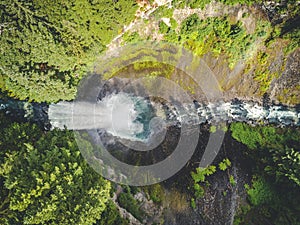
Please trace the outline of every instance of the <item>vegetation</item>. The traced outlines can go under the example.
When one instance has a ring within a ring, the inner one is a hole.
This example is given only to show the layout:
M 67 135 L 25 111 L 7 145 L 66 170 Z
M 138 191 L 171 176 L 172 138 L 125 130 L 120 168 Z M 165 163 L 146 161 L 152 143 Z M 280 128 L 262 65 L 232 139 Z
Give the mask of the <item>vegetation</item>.
M 255 206 L 263 204 L 272 203 L 270 202 L 275 201 L 276 197 L 276 196 L 270 184 L 263 179 L 263 178 L 260 177 L 253 180 L 252 186 L 251 189 L 249 185 L 245 185 L 245 187 L 247 191 L 249 197 L 250 203 L 254 205 Z
M 291 0 L 287 1 L 276 0 L 275 2 L 268 4 L 259 0 L 245 0 L 241 1 L 235 0 L 218 0 L 218 2 L 228 5 L 244 4 L 249 5 L 255 4 L 265 10 L 265 15 L 261 14 L 254 17 L 251 13 L 246 13 L 240 18 L 230 14 L 228 16 L 210 17 L 201 20 L 197 14 L 191 15 L 184 20 L 180 21 L 180 29 L 177 29 L 176 21 L 173 17 L 171 9 L 164 6 L 159 7 L 154 13 L 154 17 L 158 22 L 159 32 L 164 35 L 164 40 L 173 43 L 179 44 L 191 50 L 196 54 L 201 56 L 207 53 L 212 53 L 216 56 L 225 55 L 230 69 L 233 69 L 238 62 L 242 62 L 246 64 L 245 74 L 249 72 L 260 85 L 260 89 L 259 94 L 262 95 L 268 91 L 273 80 L 280 77 L 285 67 L 283 58 L 282 65 L 275 68 L 273 64 L 280 52 L 284 52 L 286 56 L 299 48 L 299 27 L 294 25 L 298 23 L 299 5 Z M 172 4 L 174 8 L 182 8 L 186 7 L 203 9 L 212 1 L 187 0 L 189 1 L 173 0 Z M 170 19 L 171 25 L 167 24 L 161 20 L 162 16 Z M 254 31 L 246 24 L 253 19 Z M 272 51 L 275 47 L 276 51 Z
M 216 167 L 212 165 L 205 168 L 201 168 L 201 167 L 196 168 L 196 172 L 192 172 L 191 174 L 193 179 L 196 183 L 199 182 L 204 182 L 206 177 L 215 173 L 216 171 Z
M 250 52 L 257 38 L 264 39 L 268 38 L 268 33 L 270 29 L 270 24 L 266 21 L 261 21 L 257 24 L 256 29 L 253 34 L 248 34 L 241 21 L 233 21 L 226 17 L 218 18 L 220 17 L 210 17 L 204 20 L 200 19 L 196 13 L 187 18 L 182 22 L 180 32 L 177 34 L 175 30 L 171 29 L 164 29 L 165 33 L 165 39 L 168 41 L 178 43 L 193 51 L 197 55 L 201 56 L 209 52 L 212 52 L 216 55 L 225 54 L 228 58 L 229 67 L 232 69 L 239 60 L 247 60 L 251 56 Z
M 150 199 L 155 203 L 162 203 L 162 202 L 164 198 L 164 193 L 165 195 L 163 187 L 159 184 L 153 184 L 155 185 L 148 186 L 143 188 L 144 191 L 148 194 Z
M 253 168 L 254 176 L 252 180 L 252 184 L 245 186 L 248 195 L 249 205 L 242 208 L 236 219 L 235 224 L 295 224 L 299 224 L 300 218 L 298 214 L 299 208 L 299 190 L 300 186 L 299 179 L 300 158 L 299 147 L 299 129 L 293 128 L 276 128 L 272 126 L 256 127 L 241 123 L 235 123 L 230 126 L 233 138 L 246 145 L 248 148 L 245 153 L 248 157 L 253 159 L 256 163 Z
M 295 85 L 297 86 L 293 89 L 289 88 L 284 88 L 280 95 L 278 96 L 278 100 L 281 102 L 289 102 L 287 103 L 295 105 L 299 104 L 299 99 L 298 95 L 300 91 L 300 85 Z
M 126 43 L 135 43 L 143 40 L 138 33 L 139 32 L 132 32 L 134 33 L 126 32 L 125 32 L 123 36 L 123 42 Z
M 225 61 L 232 70 L 239 63 L 247 64 L 243 74 L 249 73 L 260 86 L 260 90 L 258 94 L 262 95 L 268 91 L 273 80 L 279 78 L 283 72 L 285 67 L 284 62 L 284 57 L 296 50 L 299 46 L 298 35 L 299 37 L 299 28 L 292 23 L 296 24 L 299 7 L 291 1 L 276 1 L 276 7 L 270 6 L 262 1 L 258 0 L 245 0 L 241 1 L 233 0 L 218 0 L 218 2 L 228 5 L 244 4 L 249 5 L 255 4 L 266 10 L 264 14 L 260 13 L 254 16 L 250 11 L 239 17 L 229 13 L 227 16 L 209 17 L 201 20 L 197 14 L 190 15 L 183 20 L 176 21 L 173 14 L 174 8 L 182 8 L 187 7 L 204 9 L 207 4 L 211 2 L 210 0 L 205 1 L 193 0 L 186 1 L 174 0 L 172 2 L 173 8 L 169 8 L 167 5 L 158 7 L 151 15 L 151 19 L 158 25 L 158 32 L 162 34 L 164 41 L 170 42 L 181 45 L 191 50 L 197 55 L 202 56 L 208 53 L 213 53 L 216 57 L 221 56 L 225 56 Z M 142 39 L 136 31 L 126 32 L 123 38 L 124 43 L 134 43 Z M 287 101 L 282 95 L 278 96 L 280 100 L 297 103 L 295 91 Z M 281 52 L 285 52 L 281 64 L 276 67 L 273 63 Z M 151 33 L 145 35 L 144 39 L 151 39 Z M 170 19 L 170 24 L 164 20 L 161 19 L 166 18 Z M 250 27 L 249 22 L 252 21 Z M 153 33 L 157 32 L 153 29 Z
M 229 178 L 229 183 L 233 186 L 237 185 L 236 184 L 236 182 L 233 175 L 230 175 Z
M 196 199 L 197 198 L 201 198 L 204 196 L 205 192 L 204 188 L 198 183 L 202 183 L 202 184 L 206 181 L 206 177 L 211 175 L 215 173 L 216 171 L 216 166 L 214 166 L 212 165 L 205 168 L 198 167 L 195 172 L 191 172 L 191 175 L 193 179 L 194 183 L 193 187 L 194 189 Z
M 217 172 L 217 167 L 213 165 L 211 165 L 205 168 L 203 168 L 198 167 L 195 172 L 191 172 L 191 176 L 192 176 L 194 182 L 193 187 L 195 198 L 203 198 L 205 194 L 205 186 L 209 186 L 209 182 L 205 179 L 210 176 Z M 231 162 L 228 158 L 224 158 L 218 165 L 219 171 L 224 171 L 231 167 Z M 228 172 L 228 177 L 230 185 L 235 186 L 236 182 L 233 176 L 229 174 L 229 170 Z M 191 207 L 196 206 L 196 204 L 191 201 Z M 222 195 L 226 196 L 227 192 L 225 190 Z
M 76 92 L 76 86 L 79 80 L 89 71 L 89 67 L 94 63 L 95 57 L 103 51 L 112 38 L 118 34 L 125 24 L 129 23 L 134 17 L 135 12 L 137 8 L 135 0 L 128 0 L 110 1 L 102 0 L 96 1 L 78 0 L 74 0 L 66 2 L 46 1 L 31 1 L 9 0 L 7 1 L 0 1 L 0 15 L 1 19 L 0 30 L 0 53 L 1 57 L 0 62 L 1 66 L 0 75 L 0 88 L 11 96 L 19 99 L 40 102 L 55 102 L 62 99 L 67 100 L 73 99 Z
M 171 28 L 163 21 L 160 21 L 159 24 L 159 32 L 162 33 L 162 34 L 167 33 L 169 32 Z
M 210 0 L 202 0 L 204 1 L 198 0 L 189 0 L 185 1 L 177 0 L 173 0 L 172 3 L 174 7 L 180 8 L 189 7 L 193 9 L 197 8 L 204 9 L 206 5 L 210 3 L 212 1 Z
M 114 203 L 110 200 L 109 200 L 106 205 L 106 208 L 101 215 L 101 219 L 96 222 L 96 225 L 128 225 L 130 224 L 129 221 L 121 217 L 119 212 L 117 208 Z
M 26 123 L 22 124 L 14 123 L 2 123 L 3 116 L 0 121 L 2 129 L 1 131 L 0 158 L 1 206 L 0 204 L 1 224 L 91 224 L 101 217 L 101 213 L 105 210 L 106 204 L 109 197 L 110 183 L 106 181 L 91 168 L 82 157 L 71 132 L 54 130 L 46 133 L 42 132 L 37 126 Z
M 289 16 L 294 17 L 299 10 L 298 8 L 297 10 L 297 4 L 292 0 L 283 1 L 279 0 L 275 0 L 274 2 L 279 3 L 276 8 L 276 12 L 279 14 L 292 14 Z M 172 3 L 173 6 L 179 8 L 189 7 L 193 9 L 195 8 L 199 8 L 203 9 L 206 5 L 212 2 L 212 0 L 188 0 L 184 1 L 180 0 L 173 0 Z M 235 5 L 239 4 L 244 5 L 263 4 L 265 2 L 261 0 L 216 0 L 216 2 L 218 2 L 222 3 L 226 5 Z
M 191 206 L 194 210 L 196 207 L 195 199 L 193 197 L 191 200 Z
M 205 192 L 204 188 L 197 183 L 194 183 L 193 189 L 194 187 L 194 193 L 196 198 L 200 198 L 204 197 Z
M 217 127 L 213 125 L 211 126 L 210 127 L 210 131 L 211 133 L 215 133 L 217 131 Z
M 140 209 L 139 203 L 134 198 L 130 192 L 122 192 L 118 197 L 118 201 L 121 207 L 125 209 L 129 212 L 136 218 L 141 221 L 143 221 L 144 212 Z
M 284 50 L 285 54 L 288 54 L 293 52 L 300 47 L 299 37 L 300 35 L 300 28 L 298 27 L 296 27 L 290 32 L 283 34 L 283 38 L 288 40 L 289 42 L 287 46 L 286 46 Z
M 179 0 L 173 0 L 172 3 L 175 7 L 183 8 L 185 7 L 189 7 L 193 9 L 197 8 L 204 9 L 206 5 L 212 2 L 212 0 L 189 0 L 185 1 Z M 227 5 L 245 4 L 249 5 L 262 2 L 261 0 L 217 0 L 217 2 L 219 2 L 223 3 Z
M 201 167 L 196 168 L 196 172 L 191 172 L 191 175 L 193 179 L 194 183 L 193 187 L 194 189 L 195 197 L 197 198 L 201 198 L 203 197 L 205 193 L 205 189 L 199 184 L 203 184 L 202 185 L 205 183 L 208 184 L 206 178 L 216 172 L 216 166 L 212 165 L 209 166 L 205 168 L 199 168 Z M 219 169 L 223 171 L 227 169 L 227 168 L 231 166 L 231 162 L 227 158 L 225 159 L 219 163 Z
M 21 100 L 52 103 L 61 100 L 74 100 L 78 83 L 91 70 L 97 56 L 103 52 L 114 37 L 123 32 L 124 25 L 129 24 L 134 18 L 138 6 L 136 0 L 72 0 L 68 1 L 14 0 L 0 0 L 0 80 L 1 98 L 8 96 Z M 44 131 L 34 124 L 12 121 L 0 112 L 0 224 L 99 224 L 130 224 L 129 220 L 123 219 L 111 198 L 111 184 L 95 172 L 83 159 L 71 131 L 59 130 Z M 189 49 L 199 56 L 209 53 L 216 57 L 223 56 L 231 70 L 241 61 L 249 65 L 244 73 L 250 72 L 259 84 L 261 94 L 267 92 L 273 79 L 280 77 L 284 66 L 277 70 L 270 70 L 276 58 L 272 51 L 279 45 L 284 57 L 299 48 L 299 4 L 292 0 L 275 0 L 276 7 L 272 9 L 272 15 L 258 16 L 253 23 L 253 30 L 246 27 L 245 20 L 250 16 L 247 12 L 238 19 L 232 16 L 209 17 L 202 19 L 196 14 L 190 15 L 182 21 L 174 19 L 174 9 L 187 7 L 204 9 L 212 0 L 172 0 L 173 9 L 163 6 L 158 7 L 151 16 L 164 40 Z M 235 224 L 300 224 L 299 206 L 300 168 L 299 128 L 278 128 L 270 125 L 254 127 L 243 123 L 233 123 L 230 127 L 232 138 L 245 145 L 240 147 L 249 160 L 253 159 L 252 182 L 244 186 L 248 197 L 248 203 L 240 209 L 239 215 L 235 218 Z M 146 76 L 150 80 L 155 77 L 162 76 L 172 80 L 191 93 L 195 92 L 195 81 L 191 81 L 170 65 L 159 62 L 153 62 L 149 56 L 148 61 L 135 63 L 125 68 L 116 68 L 117 73 L 133 77 Z M 226 158 L 217 164 L 191 172 L 194 195 L 189 205 L 195 210 L 197 198 L 204 197 L 209 177 L 218 171 L 226 171 L 231 187 L 237 185 L 237 180 L 228 172 L 232 162 Z M 141 221 L 148 215 L 140 209 L 140 204 L 133 196 L 139 189 L 124 186 L 117 199 L 119 205 Z M 142 188 L 148 197 L 155 203 L 163 205 L 166 195 L 162 186 L 158 184 Z M 179 212 L 186 208 L 185 196 L 176 190 L 172 190 L 169 201 Z M 144 40 L 137 31 L 128 31 L 123 34 L 123 43 L 136 43 Z M 297 103 L 300 88 L 299 84 L 295 89 L 286 88 L 280 97 L 283 102 L 288 95 Z M 247 4 L 266 4 L 260 0 L 216 0 L 226 5 Z M 216 132 L 217 126 L 210 126 L 210 132 Z M 231 190 L 224 190 L 224 198 Z M 115 74 L 105 74 L 107 79 Z M 161 54 L 167 58 L 171 55 Z M 136 57 L 134 52 L 130 57 Z M 223 130 L 228 131 L 224 125 Z
M 295 225 L 299 224 L 300 220 L 299 212 L 299 189 L 292 188 L 286 185 L 283 186 L 271 180 L 260 175 L 255 175 L 252 180 L 252 185 L 245 185 L 245 188 L 248 195 L 249 204 L 245 205 L 240 208 L 240 212 L 235 218 L 234 224 L 274 224 L 278 225 L 289 224 Z
M 284 180 L 288 179 L 297 185 L 300 185 L 300 177 L 299 173 L 300 165 L 300 152 L 298 143 L 299 139 L 299 129 L 286 129 L 276 128 L 272 126 L 255 127 L 242 123 L 235 123 L 231 125 L 232 137 L 244 144 L 248 146 L 248 148 L 255 152 L 255 160 L 261 163 L 265 172 L 269 174 L 275 175 L 277 180 Z
M 225 171 L 227 168 L 231 166 L 231 162 L 230 161 L 228 158 L 226 158 L 221 162 L 219 164 L 219 168 L 221 171 Z
M 173 15 L 173 11 L 174 9 L 166 7 L 167 6 L 160 6 L 153 12 L 152 17 L 153 15 L 156 19 L 165 18 L 171 18 Z

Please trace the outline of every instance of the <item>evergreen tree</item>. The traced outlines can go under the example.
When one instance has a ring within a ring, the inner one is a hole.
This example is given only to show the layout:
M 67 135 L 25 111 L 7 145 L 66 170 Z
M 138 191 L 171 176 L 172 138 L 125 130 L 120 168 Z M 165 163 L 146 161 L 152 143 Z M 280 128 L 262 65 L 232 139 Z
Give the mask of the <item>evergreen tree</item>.
M 276 128 L 272 126 L 268 126 L 260 127 L 261 126 L 253 127 L 244 123 L 233 123 L 231 125 L 232 137 L 238 141 L 246 145 L 251 151 L 249 151 L 249 155 L 254 157 L 254 159 L 260 163 L 266 173 L 276 176 L 276 180 L 282 181 L 286 181 L 285 177 L 300 187 L 300 160 L 299 137 L 299 128 Z
M 42 101 L 53 102 L 63 99 L 70 100 L 74 98 L 78 81 L 89 71 L 97 56 L 102 52 L 113 37 L 117 35 L 123 27 L 133 19 L 136 9 L 136 4 L 134 0 L 122 0 L 116 1 L 100 0 L 96 1 L 82 0 L 73 0 L 64 2 L 33 0 L 28 1 L 20 0 L 0 0 L 0 83 L 0 88 L 11 96 L 22 100 L 27 99 L 31 101 L 44 102 Z
M 9 125 L 1 131 L 0 156 L 0 179 L 1 187 L 0 224 L 76 224 L 89 225 L 94 223 L 101 217 L 101 213 L 105 210 L 105 205 L 109 197 L 110 183 L 103 179 L 84 161 L 77 147 L 73 136 L 70 131 L 62 131 L 54 130 L 45 134 L 36 126 L 29 124 L 20 124 L 14 123 Z

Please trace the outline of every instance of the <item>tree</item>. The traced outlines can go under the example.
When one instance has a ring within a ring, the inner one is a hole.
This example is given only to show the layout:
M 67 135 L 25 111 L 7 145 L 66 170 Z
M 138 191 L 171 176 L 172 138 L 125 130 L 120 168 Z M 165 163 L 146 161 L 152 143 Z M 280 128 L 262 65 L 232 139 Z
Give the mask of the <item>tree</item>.
M 235 224 L 299 224 L 300 220 L 299 211 L 299 202 L 300 180 L 299 171 L 300 165 L 299 132 L 299 128 L 280 128 L 272 126 L 258 126 L 254 127 L 244 123 L 233 123 L 230 127 L 233 138 L 247 146 L 244 150 L 247 156 L 253 159 L 255 163 L 252 168 L 253 177 L 252 184 L 245 186 L 248 196 L 250 205 L 244 208 L 242 214 L 237 216 Z
M 278 181 L 285 181 L 287 178 L 295 184 L 300 186 L 300 179 L 299 170 L 300 166 L 299 137 L 300 130 L 296 128 L 276 128 L 272 126 L 268 126 L 260 127 L 261 126 L 253 127 L 244 123 L 233 123 L 230 127 L 232 133 L 232 137 L 238 141 L 246 145 L 251 150 L 250 155 L 260 162 L 265 172 L 275 176 Z
M 133 19 L 137 6 L 135 0 L 120 0 L 116 2 L 105 0 L 91 1 L 87 0 L 55 1 L 50 1 L 32 0 L 28 1 L 18 0 L 0 0 L 0 16 L 1 20 L 0 35 L 0 89 L 7 92 L 10 96 L 23 100 L 27 99 L 31 101 L 42 102 L 55 102 L 61 100 L 72 100 L 75 96 L 76 90 L 76 86 L 81 78 L 90 70 L 96 58 L 105 48 L 105 47 L 120 30 Z
M 23 124 L 14 123 L 9 125 L 0 132 L 2 137 L 0 148 L 0 169 L 1 197 L 2 203 L 0 206 L 1 224 L 84 224 L 89 225 L 94 223 L 101 217 L 101 213 L 105 210 L 105 205 L 109 197 L 110 183 L 102 178 L 84 161 L 76 145 L 72 132 L 66 130 L 64 131 L 54 130 L 44 134 L 38 127 L 27 123 Z

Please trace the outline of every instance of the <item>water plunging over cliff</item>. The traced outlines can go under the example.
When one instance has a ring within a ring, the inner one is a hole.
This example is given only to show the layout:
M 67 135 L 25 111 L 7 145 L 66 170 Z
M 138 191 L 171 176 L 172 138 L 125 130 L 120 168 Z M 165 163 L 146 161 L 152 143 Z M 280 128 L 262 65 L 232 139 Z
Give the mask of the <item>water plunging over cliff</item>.
M 66 126 L 69 130 L 80 130 L 103 129 L 112 135 L 127 139 L 138 140 L 138 139 L 143 140 L 147 138 L 150 134 L 150 121 L 154 116 L 154 111 L 149 101 L 140 97 L 136 97 L 123 93 L 119 93 L 107 97 L 95 104 L 88 102 L 61 102 L 57 104 L 50 105 L 48 113 L 52 126 L 62 129 Z

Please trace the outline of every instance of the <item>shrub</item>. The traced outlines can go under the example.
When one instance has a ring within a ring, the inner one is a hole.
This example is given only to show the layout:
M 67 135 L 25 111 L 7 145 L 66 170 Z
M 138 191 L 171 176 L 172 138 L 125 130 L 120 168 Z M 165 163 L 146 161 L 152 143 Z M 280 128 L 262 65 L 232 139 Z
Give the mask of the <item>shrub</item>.
M 171 28 L 167 25 L 166 25 L 164 21 L 160 21 L 159 24 L 159 32 L 163 34 L 168 33 L 170 29 Z
M 245 185 L 246 190 L 251 204 L 255 205 L 255 206 L 269 203 L 273 201 L 275 197 L 274 190 L 273 190 L 271 185 L 264 179 L 261 177 L 254 177 L 252 181 L 252 187 L 248 186 L 250 185 Z
M 219 163 L 219 169 L 223 171 L 224 171 L 229 167 L 231 166 L 231 163 L 229 159 L 227 158 L 223 160 L 223 161 Z
M 139 204 L 138 203 L 130 193 L 126 193 L 122 192 L 118 197 L 118 199 L 117 199 L 121 207 L 122 207 L 132 214 L 134 217 L 141 221 L 143 220 L 144 213 L 140 208 Z

